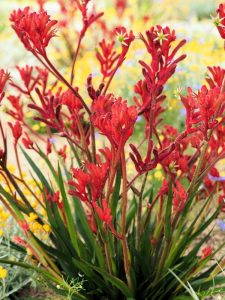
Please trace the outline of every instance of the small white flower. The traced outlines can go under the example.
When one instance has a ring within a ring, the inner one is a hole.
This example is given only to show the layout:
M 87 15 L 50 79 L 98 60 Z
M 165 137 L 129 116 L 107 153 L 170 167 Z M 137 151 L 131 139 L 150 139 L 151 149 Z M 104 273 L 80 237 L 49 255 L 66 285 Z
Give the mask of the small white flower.
M 218 13 L 215 17 L 211 15 L 211 17 L 212 21 L 215 26 L 225 27 L 222 23 L 222 22 L 225 18 L 225 17 L 221 18 L 220 19 Z
M 128 47 L 128 43 L 127 45 L 126 40 L 127 40 L 130 38 L 128 37 L 126 32 L 121 32 L 123 31 L 119 32 L 121 33 L 117 32 L 117 39 L 119 42 L 120 43 L 125 46 Z
M 155 41 L 159 41 L 160 45 L 163 41 L 168 40 L 166 36 L 170 35 L 168 34 L 164 34 L 162 30 L 158 32 L 157 33 L 157 37 L 153 40 Z

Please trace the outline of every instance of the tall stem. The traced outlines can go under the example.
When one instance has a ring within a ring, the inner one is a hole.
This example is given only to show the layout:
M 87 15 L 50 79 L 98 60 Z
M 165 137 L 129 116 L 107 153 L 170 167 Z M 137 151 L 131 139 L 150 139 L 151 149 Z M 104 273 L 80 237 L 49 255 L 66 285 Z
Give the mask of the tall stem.
M 71 86 L 73 86 L 73 82 L 75 77 L 74 72 L 76 62 L 80 47 L 83 36 L 84 35 L 80 35 L 79 38 L 77 48 L 74 55 L 72 65 L 72 67 L 70 81 Z

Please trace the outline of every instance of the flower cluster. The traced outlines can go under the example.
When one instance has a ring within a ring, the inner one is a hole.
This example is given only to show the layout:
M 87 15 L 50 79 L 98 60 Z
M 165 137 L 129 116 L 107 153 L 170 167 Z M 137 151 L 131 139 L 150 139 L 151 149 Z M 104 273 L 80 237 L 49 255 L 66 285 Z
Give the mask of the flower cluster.
M 51 20 L 49 15 L 45 11 L 41 11 L 37 13 L 35 12 L 31 13 L 29 7 L 22 9 L 14 10 L 10 17 L 10 21 L 12 22 L 12 27 L 27 50 L 30 51 L 35 55 L 46 56 L 46 47 L 48 46 L 49 42 L 55 35 L 55 26 L 58 22 L 55 20 Z
M 135 106 L 127 107 L 127 102 L 120 97 L 116 98 L 111 94 L 105 96 L 101 95 L 94 101 L 91 108 L 92 112 L 92 116 L 91 118 L 93 123 L 96 128 L 98 128 L 103 135 L 107 136 L 112 146 L 116 147 L 123 146 L 126 142 L 133 132 L 133 128 L 137 118 L 137 111 Z

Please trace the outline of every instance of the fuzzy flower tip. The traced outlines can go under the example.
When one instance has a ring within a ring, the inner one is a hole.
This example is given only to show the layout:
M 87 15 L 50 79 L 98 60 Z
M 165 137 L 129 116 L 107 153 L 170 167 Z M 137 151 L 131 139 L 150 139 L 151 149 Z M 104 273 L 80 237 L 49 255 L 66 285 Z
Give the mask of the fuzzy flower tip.
M 213 17 L 213 22 L 216 26 L 218 30 L 221 37 L 221 38 L 225 39 L 225 4 L 220 4 L 217 10 L 217 15 L 214 19 Z
M 15 10 L 11 13 L 10 20 L 12 23 L 12 27 L 15 31 L 21 41 L 24 45 L 26 49 L 36 55 L 40 55 L 45 56 L 47 51 L 45 50 L 48 45 L 51 38 L 55 36 L 55 25 L 57 24 L 57 20 L 51 20 L 49 15 L 45 11 L 35 12 L 30 13 L 30 9 L 31 8 L 27 7 L 22 10 L 21 9 Z
M 202 249 L 202 253 L 201 258 L 204 259 L 210 256 L 211 254 L 212 256 L 213 250 L 211 247 L 212 246 L 208 246 Z
M 112 217 L 110 208 L 109 208 L 105 199 L 103 199 L 102 202 L 102 208 L 99 207 L 96 202 L 93 202 L 93 206 L 98 215 L 100 219 L 101 220 L 107 224 L 110 224 L 112 220 Z

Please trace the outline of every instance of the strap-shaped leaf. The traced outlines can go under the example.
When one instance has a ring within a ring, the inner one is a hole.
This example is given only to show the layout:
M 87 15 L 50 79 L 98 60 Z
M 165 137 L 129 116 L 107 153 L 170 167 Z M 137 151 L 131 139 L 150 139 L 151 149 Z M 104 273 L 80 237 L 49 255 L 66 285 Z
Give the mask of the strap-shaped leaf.
M 101 275 L 102 275 L 105 280 L 109 281 L 109 282 L 123 293 L 123 295 L 129 298 L 132 298 L 133 296 L 132 292 L 129 288 L 123 281 L 116 277 L 112 275 L 111 275 L 106 271 L 105 271 L 101 268 L 95 266 L 86 262 L 83 262 L 86 266 L 94 270 Z
M 75 232 L 75 227 L 73 222 L 73 218 L 71 213 L 71 209 L 68 201 L 67 196 L 64 185 L 61 170 L 59 164 L 58 165 L 58 183 L 62 198 L 63 199 L 64 209 L 66 216 L 67 223 L 70 236 L 72 243 L 79 257 L 81 255 L 78 244 L 76 230 Z
M 165 216 L 165 225 L 164 230 L 165 238 L 166 240 L 170 240 L 172 232 L 172 225 L 171 221 L 172 205 L 173 196 L 172 189 L 172 182 L 169 183 L 169 188 L 167 200 Z
M 74 290 L 71 290 L 71 287 L 62 279 L 64 278 L 58 278 L 52 275 L 51 273 L 40 267 L 36 267 L 32 265 L 30 265 L 26 263 L 15 261 L 0 259 L 0 263 L 5 264 L 14 265 L 27 269 L 35 270 L 46 278 L 59 285 L 66 289 L 69 292 L 73 292 L 74 296 L 76 295 L 76 299 L 79 300 L 89 300 L 85 296 Z

